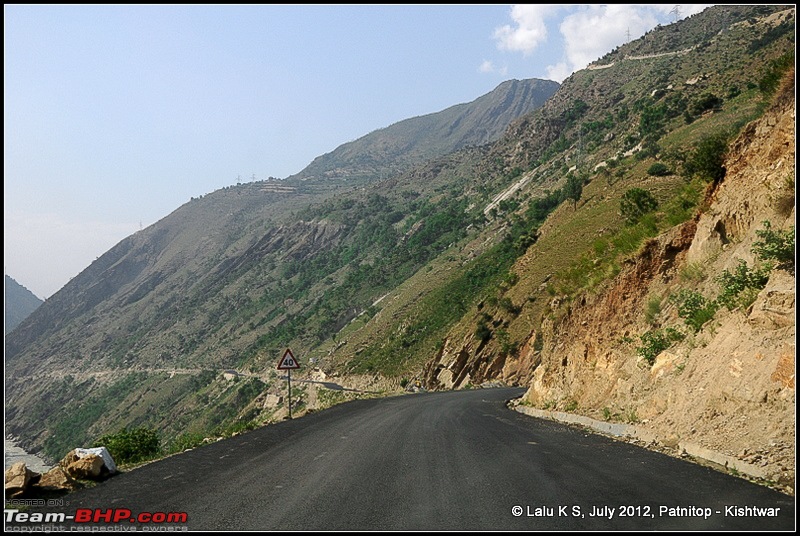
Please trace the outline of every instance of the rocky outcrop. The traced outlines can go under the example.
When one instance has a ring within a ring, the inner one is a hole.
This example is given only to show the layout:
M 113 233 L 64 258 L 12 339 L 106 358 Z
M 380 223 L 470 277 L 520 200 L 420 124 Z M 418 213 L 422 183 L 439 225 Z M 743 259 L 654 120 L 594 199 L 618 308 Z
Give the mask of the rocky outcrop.
M 657 289 L 664 289 L 677 278 L 678 269 L 695 234 L 695 222 L 689 222 L 646 244 L 639 255 L 626 262 L 621 272 L 605 292 L 579 299 L 570 312 L 557 326 L 552 324 L 544 337 L 541 366 L 536 367 L 527 397 L 535 405 L 544 405 L 577 403 L 581 407 L 605 407 L 616 392 L 629 392 L 633 387 L 635 377 L 644 382 L 658 378 L 675 361 L 667 356 L 659 356 L 655 372 L 644 370 L 629 344 L 621 344 L 620 340 L 627 340 L 644 330 L 638 324 L 648 296 Z M 628 404 L 620 402 L 620 408 Z
M 61 466 L 56 466 L 42 475 L 27 468 L 24 462 L 18 462 L 5 471 L 5 495 L 7 499 L 20 498 L 33 498 L 54 493 L 71 491 L 79 488 L 80 484 Z
M 103 447 L 96 447 L 98 448 L 86 449 L 77 448 L 71 451 L 59 462 L 59 466 L 70 476 L 76 479 L 83 480 L 100 480 L 105 477 L 116 472 L 116 466 L 108 450 Z
M 478 340 L 472 332 L 458 336 L 454 336 L 446 339 L 436 356 L 426 364 L 422 374 L 422 384 L 431 389 L 460 389 L 485 384 L 486 382 L 497 381 L 503 384 L 520 384 L 527 380 L 540 354 L 534 348 L 535 334 L 519 353 L 519 357 L 508 352 L 497 353 L 497 349 L 488 347 L 486 340 Z
M 603 293 L 573 300 L 564 318 L 545 335 L 541 358 L 525 397 L 533 407 L 569 408 L 573 412 L 620 422 L 636 422 L 667 443 L 689 442 L 758 467 L 767 477 L 792 491 L 795 473 L 795 274 L 776 268 L 752 305 L 730 311 L 722 307 L 698 333 L 686 329 L 686 338 L 658 356 L 652 366 L 635 355 L 640 335 L 653 328 L 643 313 L 649 297 L 662 298 L 662 307 L 654 321 L 657 326 L 683 327 L 674 307 L 666 297 L 684 287 L 714 297 L 720 288 L 715 276 L 745 260 L 751 267 L 760 262 L 751 251 L 763 221 L 770 221 L 773 228 L 785 229 L 793 225 L 795 141 L 794 76 L 764 117 L 747 126 L 733 143 L 725 164 L 727 175 L 708 196 L 706 209 L 700 217 L 648 243 L 638 255 L 632 258 Z M 679 276 L 690 270 L 701 274 L 690 281 Z
M 759 120 L 747 125 L 732 144 L 725 165 L 727 171 L 725 179 L 709 197 L 710 208 L 699 218 L 697 237 L 691 245 L 687 262 L 704 262 L 725 251 L 727 256 L 752 263 L 754 259 L 750 249 L 763 220 L 770 220 L 774 228 L 790 227 L 793 223 L 794 204 L 795 144 L 795 116 L 793 94 L 782 92 L 776 100 L 773 110 Z
M 6 498 L 15 498 L 20 496 L 26 492 L 39 475 L 27 468 L 24 462 L 18 462 L 5 471 L 5 494 Z
M 71 476 L 77 479 L 87 480 L 88 479 L 92 480 L 97 479 L 101 476 L 102 470 L 104 466 L 103 459 L 95 455 L 91 455 L 84 458 L 78 459 L 66 466 L 65 471 Z
M 36 487 L 43 491 L 69 491 L 77 489 L 80 485 L 70 476 L 71 475 L 60 466 L 55 466 L 49 471 L 41 476 Z
M 771 276 L 769 281 L 752 306 L 748 321 L 752 326 L 761 328 L 765 330 L 787 328 L 795 326 L 795 298 L 796 278 L 787 272 L 778 271 Z

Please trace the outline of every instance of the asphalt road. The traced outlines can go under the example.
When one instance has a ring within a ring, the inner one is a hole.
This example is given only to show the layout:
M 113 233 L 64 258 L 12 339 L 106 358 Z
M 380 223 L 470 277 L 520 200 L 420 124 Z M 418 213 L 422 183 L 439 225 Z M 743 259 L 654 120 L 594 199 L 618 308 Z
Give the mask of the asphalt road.
M 113 478 L 96 487 L 64 497 L 70 503 L 59 510 L 73 515 L 79 508 L 126 509 L 132 512 L 186 512 L 189 530 L 776 530 L 795 529 L 794 498 L 716 471 L 575 428 L 532 418 L 506 409 L 505 401 L 521 394 L 521 389 L 489 389 L 457 392 L 421 394 L 348 403 L 300 419 L 271 426 L 156 462 Z M 774 518 L 752 507 L 778 509 Z M 141 526 L 121 520 L 117 528 Z M 31 511 L 55 512 L 55 508 L 38 508 Z

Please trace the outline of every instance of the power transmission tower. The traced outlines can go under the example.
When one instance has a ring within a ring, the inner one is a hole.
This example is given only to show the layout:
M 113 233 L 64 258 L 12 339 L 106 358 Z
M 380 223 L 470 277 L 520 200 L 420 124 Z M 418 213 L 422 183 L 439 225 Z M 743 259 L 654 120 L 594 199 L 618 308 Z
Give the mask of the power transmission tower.
M 630 29 L 628 26 L 626 33 L 626 43 L 629 43 L 631 39 L 630 30 Z
M 675 5 L 675 7 L 668 13 L 670 14 L 674 14 L 675 16 L 675 22 L 677 22 L 680 18 L 680 5 Z

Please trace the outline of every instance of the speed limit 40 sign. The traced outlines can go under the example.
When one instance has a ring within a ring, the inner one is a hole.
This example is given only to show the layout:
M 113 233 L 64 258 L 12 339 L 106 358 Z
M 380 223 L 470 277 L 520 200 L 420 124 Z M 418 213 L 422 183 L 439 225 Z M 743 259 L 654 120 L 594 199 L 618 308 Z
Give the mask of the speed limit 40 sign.
M 279 370 L 288 370 L 299 369 L 300 365 L 294 356 L 291 350 L 287 348 L 285 352 L 279 362 L 277 368 Z

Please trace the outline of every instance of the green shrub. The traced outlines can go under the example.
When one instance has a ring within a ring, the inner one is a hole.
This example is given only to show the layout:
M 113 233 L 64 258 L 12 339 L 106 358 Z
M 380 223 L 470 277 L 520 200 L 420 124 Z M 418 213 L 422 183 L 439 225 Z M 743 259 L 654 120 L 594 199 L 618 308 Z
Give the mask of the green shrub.
M 238 435 L 246 431 L 250 431 L 258 428 L 258 424 L 254 421 L 250 419 L 242 419 L 225 427 L 219 427 L 213 431 L 213 435 L 220 437 L 231 437 L 234 435 Z M 297 400 L 300 401 L 304 393 L 301 389 L 297 389 Z M 295 395 L 295 391 L 293 388 L 293 399 Z
M 126 428 L 116 433 L 103 436 L 96 441 L 94 446 L 105 446 L 117 464 L 135 463 L 155 458 L 161 455 L 160 439 L 157 431 L 146 428 L 138 428 L 130 430 Z
M 656 162 L 649 167 L 647 171 L 648 175 L 655 176 L 665 176 L 671 174 L 671 171 L 668 166 L 660 162 Z
M 657 209 L 658 203 L 649 191 L 639 188 L 632 188 L 625 192 L 622 197 L 620 203 L 621 213 L 627 225 L 635 225 L 644 215 Z
M 717 298 L 717 303 L 732 310 L 738 307 L 748 307 L 755 299 L 759 291 L 766 286 L 772 266 L 768 264 L 759 269 L 751 269 L 744 260 L 740 260 L 733 272 L 726 270 L 715 279 L 721 286 L 721 292 Z
M 718 133 L 702 138 L 698 143 L 693 151 L 688 155 L 684 164 L 684 172 L 689 177 L 697 176 L 708 182 L 721 180 L 725 174 L 725 169 L 723 166 L 728 147 L 728 134 L 723 132 Z
M 696 101 L 692 104 L 691 111 L 694 116 L 697 116 L 708 110 L 717 109 L 722 106 L 723 101 L 724 100 L 710 92 L 706 92 Z
M 642 107 L 639 124 L 639 133 L 643 137 L 654 134 L 657 136 L 662 132 L 666 121 L 667 109 L 666 105 L 662 104 L 657 104 L 645 103 Z
M 728 88 L 727 95 L 727 99 L 732 99 L 736 97 L 741 94 L 741 91 L 739 87 L 735 85 L 733 85 Z
M 640 336 L 641 345 L 635 349 L 637 354 L 647 361 L 651 365 L 655 362 L 655 358 L 663 351 L 669 348 L 673 343 L 682 340 L 684 335 L 674 328 L 667 328 L 664 330 L 651 330 Z
M 794 52 L 788 52 L 772 62 L 764 75 L 759 82 L 758 88 L 767 96 L 772 94 L 776 91 L 781 80 L 785 72 L 794 66 Z
M 478 322 L 475 333 L 475 337 L 482 342 L 488 340 L 491 336 L 492 332 L 484 320 Z
M 679 279 L 683 282 L 699 282 L 706 278 L 706 265 L 701 262 L 693 262 L 691 263 L 687 263 L 679 272 Z
M 678 310 L 678 314 L 684 321 L 689 326 L 696 332 L 700 330 L 705 323 L 712 318 L 716 312 L 716 302 L 707 299 L 698 292 L 686 289 L 682 289 L 676 294 L 671 297 L 671 301 L 676 304 Z
M 776 231 L 772 230 L 771 221 L 763 221 L 764 230 L 756 230 L 756 235 L 761 239 L 753 243 L 752 251 L 761 261 L 777 261 L 779 267 L 784 267 L 793 271 L 795 266 L 795 230 L 794 225 L 791 229 L 784 231 Z
M 521 311 L 521 307 L 515 305 L 512 300 L 508 297 L 502 297 L 498 302 L 499 306 L 504 310 L 512 315 L 517 316 Z

